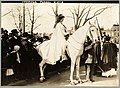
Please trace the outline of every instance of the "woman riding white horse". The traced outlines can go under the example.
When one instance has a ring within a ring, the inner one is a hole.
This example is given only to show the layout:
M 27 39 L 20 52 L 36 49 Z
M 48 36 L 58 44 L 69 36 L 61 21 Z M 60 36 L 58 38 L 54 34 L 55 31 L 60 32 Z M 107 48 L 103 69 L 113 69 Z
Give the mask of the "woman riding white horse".
M 45 78 L 44 77 L 44 70 L 46 66 L 45 63 L 54 65 L 56 62 L 56 61 L 60 60 L 60 56 L 63 55 L 64 57 L 64 52 L 66 48 L 67 53 L 69 56 L 71 60 L 71 65 L 70 80 L 72 84 L 76 84 L 76 82 L 79 83 L 77 82 L 82 82 L 80 78 L 79 69 L 80 71 L 80 56 L 81 56 L 83 52 L 84 44 L 87 34 L 91 37 L 93 41 L 97 39 L 98 38 L 97 31 L 96 27 L 92 25 L 91 27 L 89 23 L 87 23 L 83 26 L 77 30 L 68 38 L 67 43 L 64 36 L 65 32 L 65 28 L 63 24 L 62 23 L 64 16 L 61 15 L 61 16 L 59 14 L 58 19 L 59 17 L 60 16 L 61 20 L 58 21 L 56 25 L 55 23 L 55 29 L 52 36 L 50 40 L 45 42 L 38 46 L 37 47 L 38 53 L 42 56 L 42 60 L 39 65 L 40 69 L 41 77 L 40 76 L 40 80 L 42 83 Z M 74 80 L 73 78 L 73 75 L 75 67 L 76 65 L 76 79 L 78 80 Z M 67 49 L 66 47 L 67 44 Z
M 41 76 L 40 81 L 43 81 L 44 77 L 43 71 L 45 70 L 41 68 L 45 67 L 44 65 L 45 63 L 54 65 L 54 63 L 55 65 L 57 61 L 60 60 L 61 55 L 64 56 L 64 54 L 66 46 L 66 41 L 64 36 L 68 33 L 65 32 L 66 28 L 63 24 L 64 17 L 61 13 L 60 15 L 58 15 L 56 22 L 54 26 L 54 30 L 50 40 L 46 41 L 39 46 L 41 47 L 37 46 L 39 47 L 36 47 L 38 51 L 38 52 L 42 57 L 43 59 L 39 65 L 40 69 Z

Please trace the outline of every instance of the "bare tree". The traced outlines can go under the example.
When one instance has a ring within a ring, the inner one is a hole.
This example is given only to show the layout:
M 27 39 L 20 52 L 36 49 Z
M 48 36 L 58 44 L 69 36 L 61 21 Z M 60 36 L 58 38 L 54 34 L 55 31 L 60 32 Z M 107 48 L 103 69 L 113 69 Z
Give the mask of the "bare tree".
M 13 9 L 9 12 L 11 12 L 11 16 L 13 17 L 14 23 L 16 27 L 21 34 L 22 30 L 22 16 L 23 18 L 22 14 L 22 10 L 21 6 L 17 6 L 16 9 Z M 16 11 L 16 12 L 15 13 L 15 11 Z
M 11 11 L 10 11 L 6 13 L 1 16 L 2 17 L 3 17 L 11 13 Z
M 12 18 L 13 16 L 14 24 L 20 33 L 22 33 L 22 29 L 24 34 L 25 30 L 25 28 L 29 26 L 30 26 L 31 32 L 31 34 L 33 34 L 33 30 L 34 30 L 40 26 L 42 24 L 35 25 L 36 22 L 40 16 L 37 16 L 36 18 L 35 13 L 35 3 L 32 3 L 32 8 L 25 6 L 26 3 L 23 3 L 23 7 L 22 5 L 20 6 L 17 5 L 16 8 L 15 8 L 10 11 L 11 13 Z M 28 21 L 29 19 L 29 22 L 27 22 L 27 20 L 25 19 L 27 19 L 26 15 L 30 16 L 29 17 Z M 32 9 L 32 13 L 31 11 Z
M 58 15 L 59 15 L 58 11 L 58 7 L 59 7 L 58 3 L 54 2 L 55 4 L 55 8 L 51 6 L 53 12 L 55 16 L 55 23 L 56 23 Z
M 74 26 L 75 30 L 76 30 L 82 26 L 83 26 L 90 20 L 99 15 L 104 11 L 109 8 L 111 8 L 109 6 L 101 8 L 95 11 L 93 15 L 91 16 L 90 17 L 90 13 L 93 9 L 92 6 L 86 6 L 83 8 L 80 7 L 80 3 L 77 7 L 78 8 L 73 7 L 73 11 L 72 9 L 69 9 L 72 14 L 72 17 L 74 21 Z
M 40 16 L 35 17 L 35 3 L 33 1 L 32 9 L 28 8 L 27 7 L 27 11 L 29 16 L 30 23 L 29 23 L 31 27 L 30 30 L 31 28 L 31 34 L 33 34 L 33 30 L 34 30 L 40 26 L 42 24 L 38 24 L 36 27 L 35 24 L 39 17 L 42 17 Z M 32 12 L 29 11 L 32 10 Z

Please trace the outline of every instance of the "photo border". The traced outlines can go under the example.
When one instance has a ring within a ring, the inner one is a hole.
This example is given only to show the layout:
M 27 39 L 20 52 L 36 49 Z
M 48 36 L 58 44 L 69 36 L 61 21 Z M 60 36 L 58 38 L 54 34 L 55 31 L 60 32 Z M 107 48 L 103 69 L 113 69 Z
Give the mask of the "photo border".
M 58 1 L 62 2 L 60 1 L 63 1 L 63 3 L 75 3 L 73 2 L 78 3 L 87 3 L 85 2 L 94 3 L 118 3 L 119 5 L 119 0 L 1 0 L 0 3 L 0 7 L 1 5 L 1 3 L 16 3 L 14 2 L 19 3 L 20 3 L 24 1 L 27 2 L 35 1 L 39 3 L 42 2 L 48 1 L 49 2 Z M 47 88 L 48 86 L 14 86 L 16 87 L 14 88 L 23 87 L 28 88 L 26 87 L 31 88 L 39 88 L 37 87 L 42 88 L 44 88 L 42 87 Z M 87 88 L 86 87 L 76 86 L 73 87 L 69 86 L 64 88 L 81 88 L 79 87 L 83 88 Z M 65 86 L 61 87 L 63 86 L 57 86 L 59 87 L 55 86 L 50 86 L 49 87 L 49 88 L 54 88 L 58 87 L 56 88 L 62 88 Z M 107 86 L 109 87 L 104 87 L 107 88 L 117 88 L 115 87 Z M 95 86 L 92 87 L 91 85 L 89 88 L 96 88 Z M 12 86 L 8 86 L 6 87 L 13 88 L 13 86 Z M 2 88 L 7 86 L 0 86 Z M 1 14 L 1 8 L 0 9 L 0 16 Z M 0 23 L 0 28 L 1 26 L 1 22 Z M 1 65 L 0 64 L 0 69 L 1 69 Z M 0 77 L 1 79 L 1 77 L 2 76 L 0 74 Z M 102 87 L 97 87 L 97 88 L 101 88 Z M 119 41 L 120 43 L 120 39 L 119 37 Z M 0 80 L 0 84 L 1 84 L 1 80 Z M 1 29 L 0 32 L 1 34 Z M 120 86 L 120 81 L 119 84 Z M 0 19 L 1 20 L 1 16 Z M 1 40 L 0 43 L 1 44 Z M 1 53 L 1 49 L 0 50 Z M 0 59 L 1 62 L 1 58 Z M 0 72 L 0 73 L 1 74 L 1 71 Z M 117 87 L 119 88 L 119 86 Z M 120 12 L 119 13 L 120 15 Z M 120 35 L 120 32 L 119 33 Z M 120 51 L 119 52 L 120 54 Z M 1 57 L 1 54 L 0 56 Z M 119 66 L 120 68 L 120 65 Z M 120 80 L 120 77 L 119 78 Z M 0 47 L 1 48 L 1 46 Z

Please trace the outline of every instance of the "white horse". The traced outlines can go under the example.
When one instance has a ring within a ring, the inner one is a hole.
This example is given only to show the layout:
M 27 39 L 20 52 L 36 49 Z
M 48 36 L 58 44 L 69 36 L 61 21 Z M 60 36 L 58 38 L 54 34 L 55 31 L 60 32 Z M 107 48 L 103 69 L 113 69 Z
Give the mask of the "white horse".
M 67 50 L 69 57 L 70 55 L 71 61 L 71 67 L 70 80 L 72 84 L 75 84 L 76 82 L 78 83 L 83 81 L 80 79 L 80 73 L 79 75 L 80 67 L 80 57 L 83 53 L 84 45 L 84 43 L 86 39 L 87 34 L 92 40 L 94 44 L 98 39 L 98 31 L 96 27 L 97 26 L 95 26 L 91 24 L 90 25 L 86 25 L 80 28 L 69 37 L 67 45 Z M 73 80 L 73 75 L 75 67 L 76 65 L 76 77 L 77 81 L 75 80 Z
M 67 41 L 67 47 L 66 49 L 67 53 L 71 59 L 71 67 L 70 80 L 72 84 L 75 84 L 77 82 L 82 82 L 80 78 L 79 70 L 80 68 L 79 69 L 80 65 L 80 56 L 82 55 L 83 51 L 84 43 L 87 35 L 90 36 L 90 37 L 93 41 L 99 38 L 98 37 L 98 36 L 96 27 L 92 25 L 88 24 L 86 24 L 86 25 L 82 27 L 77 30 L 71 35 Z M 42 57 L 42 53 L 44 53 L 46 50 L 41 50 L 41 46 L 43 46 L 49 42 L 49 41 L 44 42 L 46 43 L 37 46 L 36 49 L 37 49 L 39 54 L 41 55 L 42 59 L 42 60 L 39 65 L 41 76 L 40 75 L 40 80 L 42 83 L 45 78 L 44 75 L 44 70 L 46 66 L 47 61 L 45 59 L 43 55 Z M 76 65 L 76 79 L 78 80 L 73 80 L 73 75 L 75 67 Z M 40 51 L 45 51 L 43 52 Z

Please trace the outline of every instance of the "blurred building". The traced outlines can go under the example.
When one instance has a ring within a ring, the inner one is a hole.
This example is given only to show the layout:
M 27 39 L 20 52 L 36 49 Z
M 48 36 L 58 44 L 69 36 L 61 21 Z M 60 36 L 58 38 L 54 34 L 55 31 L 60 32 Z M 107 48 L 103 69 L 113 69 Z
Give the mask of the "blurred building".
M 114 24 L 111 29 L 112 33 L 112 36 L 113 42 L 119 44 L 119 24 Z
M 101 28 L 102 34 L 102 36 L 105 32 L 106 35 L 112 36 L 112 32 L 111 29 L 107 29 Z
M 115 44 L 119 44 L 119 24 L 114 24 L 111 29 L 108 29 L 104 30 L 104 28 L 101 28 L 102 35 L 105 31 L 106 35 L 108 35 L 112 38 L 112 42 L 117 43 Z

